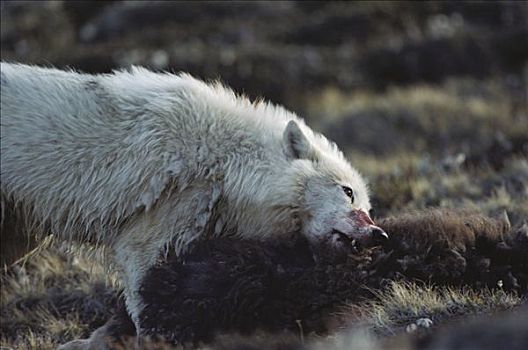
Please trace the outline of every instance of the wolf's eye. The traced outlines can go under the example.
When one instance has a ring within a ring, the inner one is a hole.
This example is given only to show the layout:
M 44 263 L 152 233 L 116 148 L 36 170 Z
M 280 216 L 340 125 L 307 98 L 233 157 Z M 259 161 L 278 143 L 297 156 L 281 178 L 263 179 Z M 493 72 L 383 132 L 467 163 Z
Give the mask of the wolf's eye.
M 351 203 L 354 203 L 354 193 L 352 189 L 346 186 L 342 186 L 342 188 L 346 195 L 351 199 Z

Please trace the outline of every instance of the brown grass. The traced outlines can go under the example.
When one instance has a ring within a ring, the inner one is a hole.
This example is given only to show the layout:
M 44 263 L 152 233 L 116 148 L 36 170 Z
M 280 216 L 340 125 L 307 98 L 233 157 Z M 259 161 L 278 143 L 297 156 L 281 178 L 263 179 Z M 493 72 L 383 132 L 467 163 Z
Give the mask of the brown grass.
M 352 305 L 343 312 L 343 316 L 348 318 L 348 324 L 355 324 L 360 323 L 366 328 L 385 335 L 394 335 L 402 332 L 410 324 L 421 318 L 429 318 L 437 325 L 471 315 L 488 314 L 511 309 L 521 304 L 524 300 L 519 296 L 501 291 L 493 291 L 486 289 L 476 290 L 461 288 L 447 288 L 403 282 L 395 282 L 390 284 L 389 288 L 385 291 L 377 293 L 377 299 L 367 301 L 358 305 Z

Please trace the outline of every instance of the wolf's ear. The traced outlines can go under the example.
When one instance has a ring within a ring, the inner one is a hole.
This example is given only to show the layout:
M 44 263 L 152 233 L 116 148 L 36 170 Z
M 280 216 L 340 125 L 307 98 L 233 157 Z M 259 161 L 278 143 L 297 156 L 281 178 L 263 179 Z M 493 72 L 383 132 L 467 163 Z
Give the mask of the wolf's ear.
M 313 148 L 309 141 L 304 134 L 298 125 L 294 120 L 290 120 L 287 125 L 284 131 L 283 136 L 283 140 L 286 154 L 288 158 L 293 159 L 306 159 L 310 160 L 314 158 L 315 153 Z

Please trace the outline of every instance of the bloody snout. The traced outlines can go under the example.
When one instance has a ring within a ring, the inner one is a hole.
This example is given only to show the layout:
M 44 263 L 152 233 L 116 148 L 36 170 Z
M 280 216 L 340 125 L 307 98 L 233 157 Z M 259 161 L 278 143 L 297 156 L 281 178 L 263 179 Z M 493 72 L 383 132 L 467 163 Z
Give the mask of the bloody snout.
M 365 240 L 368 245 L 374 244 L 376 245 L 381 244 L 387 241 L 389 237 L 385 231 L 384 231 L 374 223 L 367 213 L 361 210 L 351 210 L 350 216 L 353 221 L 358 228 L 365 230 L 366 235 Z
M 375 225 L 367 213 L 362 210 L 358 210 L 356 209 L 351 211 L 350 215 L 352 219 L 358 227 L 362 227 L 371 225 Z

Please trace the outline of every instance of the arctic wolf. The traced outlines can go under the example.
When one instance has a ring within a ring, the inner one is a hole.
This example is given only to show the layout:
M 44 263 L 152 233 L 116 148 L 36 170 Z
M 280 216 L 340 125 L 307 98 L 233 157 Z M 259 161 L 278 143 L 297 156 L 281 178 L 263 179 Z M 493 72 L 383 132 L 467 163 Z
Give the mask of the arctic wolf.
M 32 227 L 68 240 L 106 245 L 119 269 L 125 288 L 127 308 L 139 330 L 138 315 L 143 306 L 138 294 L 138 287 L 145 272 L 170 248 L 179 254 L 196 241 L 221 235 L 257 239 L 279 239 L 286 234 L 302 234 L 312 242 L 322 242 L 340 249 L 367 245 L 387 235 L 367 216 L 370 206 L 367 187 L 362 177 L 348 162 L 336 145 L 312 130 L 296 115 L 278 106 L 263 102 L 253 103 L 218 84 L 207 84 L 188 75 L 161 74 L 138 68 L 101 75 L 91 75 L 25 65 L 1 63 L 1 198 L 4 205 L 16 204 Z

